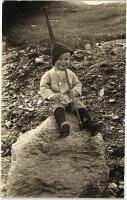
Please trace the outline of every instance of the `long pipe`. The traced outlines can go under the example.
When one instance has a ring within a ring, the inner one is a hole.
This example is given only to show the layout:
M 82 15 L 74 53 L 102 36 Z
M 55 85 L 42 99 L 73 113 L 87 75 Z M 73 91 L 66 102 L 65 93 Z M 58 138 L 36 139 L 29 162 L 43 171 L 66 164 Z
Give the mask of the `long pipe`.
M 51 44 L 54 45 L 55 41 L 54 35 L 52 29 L 51 25 L 49 21 L 48 15 L 47 14 L 46 9 L 43 3 L 43 10 L 46 18 L 47 26 L 49 31 L 50 41 L 51 39 Z
M 45 7 L 43 3 L 43 10 L 45 15 L 48 28 L 51 42 L 51 48 L 53 48 L 54 43 L 55 45 L 55 40 L 51 25 L 49 21 L 49 20 Z M 74 99 L 72 99 L 76 110 L 76 112 L 80 125 L 82 124 L 78 109 L 76 103 Z M 67 70 L 66 68 L 65 70 L 66 76 L 69 88 L 69 92 L 71 89 L 71 88 L 68 75 Z
M 75 98 L 72 99 L 75 107 L 76 112 L 80 125 L 81 126 L 82 126 L 82 122 L 80 117 L 77 105 L 74 99 Z M 71 89 L 71 87 L 68 75 L 67 70 L 65 67 L 65 72 L 67 80 L 68 85 L 69 87 L 69 92 Z

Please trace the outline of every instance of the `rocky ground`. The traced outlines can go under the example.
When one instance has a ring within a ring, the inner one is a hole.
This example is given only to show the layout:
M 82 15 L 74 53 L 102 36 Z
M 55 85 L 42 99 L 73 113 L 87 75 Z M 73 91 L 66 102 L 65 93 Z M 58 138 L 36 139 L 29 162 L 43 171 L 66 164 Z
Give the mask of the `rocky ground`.
M 92 44 L 86 44 L 84 49 L 79 49 L 75 50 L 71 63 L 72 69 L 78 76 L 83 85 L 83 94 L 81 98 L 84 104 L 86 104 L 89 111 L 93 119 L 96 120 L 103 121 L 102 133 L 107 149 L 107 163 L 110 168 L 109 185 L 105 194 L 110 197 L 124 197 L 124 126 L 125 92 L 125 40 L 114 40 L 116 41 L 111 41 Z M 50 68 L 49 61 L 49 57 L 45 53 L 46 48 L 39 47 L 35 49 L 34 47 L 20 48 L 13 48 L 9 47 L 3 52 L 2 63 L 2 163 L 2 196 L 6 196 L 6 181 L 8 170 L 10 165 L 11 151 L 11 146 L 17 139 L 17 137 L 23 134 L 27 131 L 34 128 L 47 118 L 48 114 L 47 108 L 42 99 L 39 90 L 40 79 L 43 73 Z

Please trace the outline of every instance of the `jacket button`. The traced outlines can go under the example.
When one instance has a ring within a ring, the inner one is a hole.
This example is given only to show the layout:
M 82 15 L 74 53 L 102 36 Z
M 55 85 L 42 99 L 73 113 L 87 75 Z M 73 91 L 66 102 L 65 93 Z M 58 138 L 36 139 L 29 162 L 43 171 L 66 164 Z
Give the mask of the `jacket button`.
M 61 81 L 60 83 L 59 81 L 59 85 L 62 85 Z

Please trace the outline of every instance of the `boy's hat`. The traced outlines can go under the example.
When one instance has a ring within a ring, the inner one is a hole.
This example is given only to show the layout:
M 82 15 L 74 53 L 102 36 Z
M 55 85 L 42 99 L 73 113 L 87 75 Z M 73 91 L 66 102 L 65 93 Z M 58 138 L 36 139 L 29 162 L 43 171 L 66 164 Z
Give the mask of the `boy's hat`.
M 61 55 L 64 53 L 70 52 L 72 56 L 73 52 L 72 49 L 71 49 L 65 45 L 57 42 L 55 42 L 52 46 L 51 52 L 52 60 L 52 65 L 54 65 L 56 61 L 59 57 Z

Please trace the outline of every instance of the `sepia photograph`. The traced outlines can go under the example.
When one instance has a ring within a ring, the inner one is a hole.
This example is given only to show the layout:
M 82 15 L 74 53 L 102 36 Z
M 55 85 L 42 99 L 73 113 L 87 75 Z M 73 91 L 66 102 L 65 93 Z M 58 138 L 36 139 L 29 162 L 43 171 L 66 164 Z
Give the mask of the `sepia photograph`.
M 125 198 L 125 85 L 126 45 L 126 4 L 125 0 L 78 0 L 16 1 L 2 0 L 2 45 L 1 90 L 1 197 L 6 198 L 105 198 L 103 199 Z

